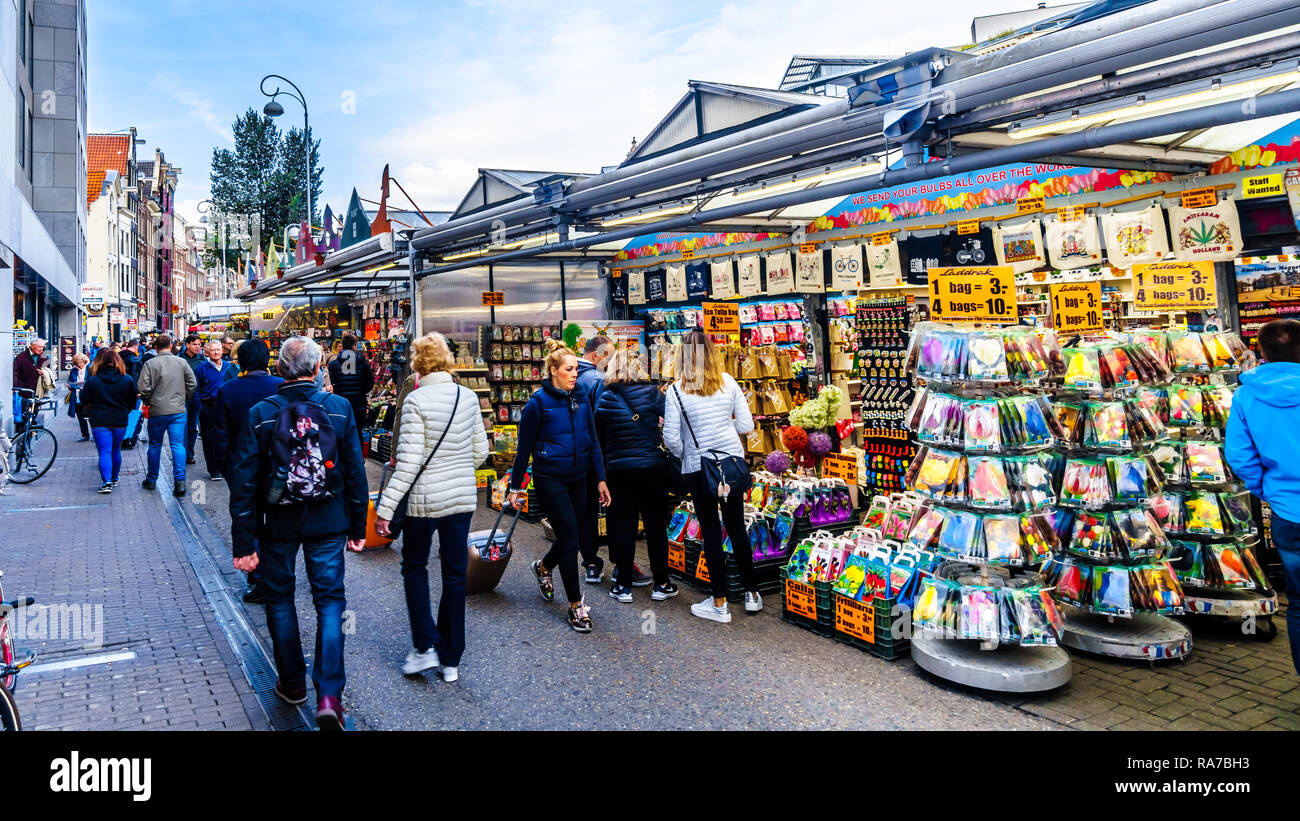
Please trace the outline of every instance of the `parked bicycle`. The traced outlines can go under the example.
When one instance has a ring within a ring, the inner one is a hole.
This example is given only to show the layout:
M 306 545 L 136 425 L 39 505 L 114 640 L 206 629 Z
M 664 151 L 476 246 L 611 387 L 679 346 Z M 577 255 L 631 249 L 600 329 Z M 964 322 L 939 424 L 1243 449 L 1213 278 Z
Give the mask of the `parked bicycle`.
M 50 469 L 57 455 L 58 443 L 54 434 L 43 426 L 43 411 L 55 411 L 58 405 L 51 396 L 37 399 L 33 390 L 20 388 L 15 391 L 19 396 L 20 406 L 18 429 L 11 444 L 5 450 L 4 457 L 9 481 L 20 484 L 30 483 L 40 478 Z
M 17 656 L 17 652 L 13 646 L 14 628 L 11 622 L 11 616 L 18 608 L 31 606 L 36 602 L 31 596 L 8 601 L 4 601 L 2 585 L 0 585 L 0 731 L 21 731 L 21 722 L 16 702 L 12 694 L 18 672 L 32 664 L 36 659 L 36 653 L 29 651 L 21 660 Z M 0 579 L 4 575 L 0 571 Z

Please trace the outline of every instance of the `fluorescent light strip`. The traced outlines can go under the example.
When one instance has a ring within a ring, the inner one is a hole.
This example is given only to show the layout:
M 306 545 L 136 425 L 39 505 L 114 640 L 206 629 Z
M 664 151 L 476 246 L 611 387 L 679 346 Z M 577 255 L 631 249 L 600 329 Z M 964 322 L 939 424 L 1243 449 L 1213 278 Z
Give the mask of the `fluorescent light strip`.
M 620 225 L 629 224 L 655 219 L 659 217 L 675 215 L 685 213 L 694 209 L 695 204 L 687 204 L 652 212 L 631 215 L 609 220 L 602 220 L 602 226 L 607 227 L 612 227 Z
M 827 181 L 850 178 L 857 176 L 879 173 L 883 168 L 883 164 L 879 162 L 874 162 L 863 165 L 826 172 L 822 174 L 744 191 L 733 194 L 733 198 L 737 200 L 745 200 L 778 193 L 797 188 L 801 188 Z
M 1257 91 L 1280 85 L 1288 85 L 1300 81 L 1300 71 L 1292 71 L 1284 73 L 1250 80 L 1126 106 L 1116 109 L 1088 114 L 1033 126 L 1010 128 L 1007 134 L 1014 139 L 1024 139 L 1121 119 L 1141 114 L 1152 114 L 1200 102 Z

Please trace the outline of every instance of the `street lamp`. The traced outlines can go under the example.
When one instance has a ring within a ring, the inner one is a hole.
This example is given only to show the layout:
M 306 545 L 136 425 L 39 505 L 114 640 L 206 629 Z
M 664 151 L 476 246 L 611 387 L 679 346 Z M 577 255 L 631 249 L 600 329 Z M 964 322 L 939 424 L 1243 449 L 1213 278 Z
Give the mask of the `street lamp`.
M 264 105 L 263 113 L 271 119 L 285 114 L 284 108 L 276 99 L 281 93 L 300 102 L 304 110 L 304 136 L 306 140 L 306 188 L 307 220 L 310 231 L 313 213 L 311 169 L 312 168 L 311 157 L 312 145 L 309 128 L 308 107 L 301 90 L 291 81 L 281 75 L 271 74 L 261 79 L 260 91 L 271 99 Z M 266 87 L 267 81 L 272 79 L 280 80 L 292 87 L 293 92 L 283 90 L 277 85 L 273 91 L 268 91 Z

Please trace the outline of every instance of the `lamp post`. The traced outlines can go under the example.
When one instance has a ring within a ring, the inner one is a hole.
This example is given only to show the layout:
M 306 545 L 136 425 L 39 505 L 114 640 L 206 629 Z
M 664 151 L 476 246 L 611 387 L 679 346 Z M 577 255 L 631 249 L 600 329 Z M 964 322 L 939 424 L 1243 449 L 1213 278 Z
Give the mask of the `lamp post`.
M 311 170 L 312 166 L 311 158 L 312 144 L 309 128 L 308 107 L 301 90 L 291 81 L 281 75 L 271 74 L 261 79 L 260 91 L 271 99 L 264 105 L 263 114 L 272 118 L 280 116 L 284 113 L 284 109 L 276 99 L 281 93 L 298 101 L 304 109 L 304 137 L 306 141 L 306 189 L 307 218 L 309 229 L 312 223 L 313 211 Z M 268 91 L 266 87 L 267 81 L 273 79 L 281 80 L 293 88 L 293 92 L 283 90 L 277 85 L 273 91 Z

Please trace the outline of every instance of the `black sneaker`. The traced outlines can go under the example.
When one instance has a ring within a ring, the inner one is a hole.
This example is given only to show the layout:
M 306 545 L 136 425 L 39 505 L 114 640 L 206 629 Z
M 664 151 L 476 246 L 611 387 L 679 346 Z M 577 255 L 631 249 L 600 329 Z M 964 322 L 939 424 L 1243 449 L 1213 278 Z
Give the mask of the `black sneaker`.
M 156 489 L 157 485 L 155 480 L 149 479 L 145 479 L 142 483 L 141 487 L 147 490 L 152 490 Z
M 184 482 L 175 482 L 173 493 L 175 497 L 184 497 L 186 494 L 186 487 Z
M 251 604 L 264 604 L 266 601 L 266 593 L 263 587 L 259 585 L 251 585 L 242 598 L 243 602 Z
M 568 621 L 573 630 L 582 633 L 589 633 L 592 629 L 592 621 L 590 617 L 589 609 L 584 602 L 575 608 L 571 605 L 568 609 Z
M 121 450 L 130 450 L 135 448 L 136 444 L 134 440 L 124 440 L 121 446 Z
M 537 560 L 532 563 L 531 567 L 537 581 L 542 598 L 548 602 L 553 601 L 554 595 L 554 585 L 551 572 L 543 572 L 541 569 L 541 561 Z
M 112 488 L 116 489 L 119 485 L 119 481 L 114 479 L 111 483 Z
M 599 565 L 587 565 L 585 568 L 585 581 L 589 584 L 600 584 L 603 579 L 603 568 Z
M 631 587 L 619 585 L 615 584 L 609 591 L 609 596 L 614 599 L 623 603 L 633 603 L 633 598 Z
M 631 583 L 631 587 L 641 587 L 650 586 L 653 582 L 653 578 L 649 575 L 645 574 L 639 566 L 634 563 L 633 565 L 634 577 Z M 612 580 L 616 585 L 618 582 L 618 570 L 616 567 L 611 575 Z
M 210 476 L 211 480 L 216 481 L 224 481 L 224 476 L 220 473 L 215 473 Z
M 187 457 L 186 464 L 188 465 L 192 465 L 196 464 L 196 458 L 194 457 Z
M 111 493 L 114 485 L 114 483 L 110 482 L 105 482 L 98 491 L 98 493 L 103 494 L 107 494 Z
M 679 591 L 677 587 L 670 581 L 662 585 L 655 585 L 650 598 L 655 601 L 663 601 L 676 596 Z

